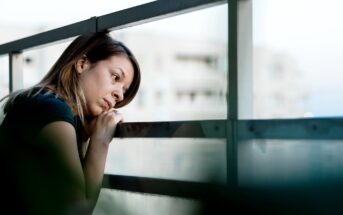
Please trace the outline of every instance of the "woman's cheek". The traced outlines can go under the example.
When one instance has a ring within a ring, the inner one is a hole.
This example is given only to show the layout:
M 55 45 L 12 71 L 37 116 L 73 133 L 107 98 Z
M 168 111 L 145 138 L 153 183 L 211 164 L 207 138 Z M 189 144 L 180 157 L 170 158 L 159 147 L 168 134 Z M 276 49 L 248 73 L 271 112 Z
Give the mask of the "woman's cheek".
M 88 110 L 87 115 L 91 117 L 93 117 L 99 115 L 101 112 L 101 108 L 97 105 L 93 103 L 88 103 L 87 108 Z

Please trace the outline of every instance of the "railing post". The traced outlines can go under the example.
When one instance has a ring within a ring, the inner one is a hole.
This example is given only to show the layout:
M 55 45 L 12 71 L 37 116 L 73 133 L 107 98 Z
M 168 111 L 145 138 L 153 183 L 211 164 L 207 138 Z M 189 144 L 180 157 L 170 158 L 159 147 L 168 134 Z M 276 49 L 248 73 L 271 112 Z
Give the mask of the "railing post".
M 9 55 L 9 91 L 10 93 L 19 89 L 21 89 L 24 87 L 23 80 L 23 56 L 22 52 L 11 52 Z
M 238 65 L 237 57 L 238 59 L 237 52 L 237 1 L 239 0 L 230 0 L 228 6 L 229 30 L 228 37 L 228 54 L 229 58 L 228 62 L 228 94 L 227 105 L 228 109 L 227 130 L 227 184 L 229 188 L 237 188 L 238 181 L 237 142 L 237 135 L 236 131 L 238 116 L 238 86 L 237 69 Z

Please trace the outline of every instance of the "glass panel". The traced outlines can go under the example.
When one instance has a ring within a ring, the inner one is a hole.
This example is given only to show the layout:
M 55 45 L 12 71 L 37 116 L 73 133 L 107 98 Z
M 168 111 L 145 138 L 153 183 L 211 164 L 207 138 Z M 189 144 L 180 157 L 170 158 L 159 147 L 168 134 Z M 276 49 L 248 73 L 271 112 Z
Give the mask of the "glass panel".
M 225 139 L 192 139 L 188 138 L 162 139 L 142 139 L 138 138 L 130 139 L 113 139 L 110 149 L 105 170 L 106 174 L 111 174 L 135 176 L 159 178 L 180 180 L 205 182 L 226 183 L 226 154 Z
M 9 59 L 8 55 L 3 55 L 1 56 L 0 57 L 0 98 L 1 98 L 9 93 Z
M 227 110 L 226 98 L 228 58 L 227 53 L 228 9 L 227 4 L 210 8 L 134 27 L 112 32 L 114 37 L 125 42 L 136 55 L 141 65 L 142 74 L 142 81 L 139 96 L 132 104 L 122 110 L 126 121 L 161 121 L 184 120 L 215 119 L 225 119 Z
M 320 116 L 339 116 L 343 115 L 342 75 L 343 65 L 340 60 L 343 53 L 343 26 L 340 21 L 342 18 L 343 2 L 339 0 L 320 1 L 316 0 L 255 0 L 253 4 L 253 44 L 254 66 L 253 70 L 254 118 L 286 118 Z
M 249 141 L 240 142 L 238 146 L 239 182 L 240 186 L 248 186 L 267 187 L 278 186 L 301 185 L 319 183 L 323 184 L 327 182 L 342 181 L 343 177 L 343 146 L 342 141 L 324 140 L 253 140 Z
M 38 83 L 49 70 L 67 46 L 68 46 L 72 39 L 68 39 L 67 41 L 59 43 L 51 44 L 49 46 L 45 46 L 41 48 L 36 48 L 29 51 L 23 52 L 24 63 L 23 72 L 24 84 L 24 88 L 30 87 Z
M 177 198 L 165 196 L 144 194 L 114 190 L 106 189 L 102 189 L 99 198 L 98 202 L 94 211 L 94 215 L 106 215 L 110 214 L 131 215 L 143 215 L 147 214 L 152 215 L 172 215 L 176 214 L 181 215 L 196 215 L 201 214 L 202 206 L 201 202 L 195 200 L 182 198 Z
M 8 55 L 2 55 L 4 56 L 0 56 L 0 99 L 7 95 L 9 92 L 9 59 Z M 2 121 L 4 116 L 3 115 L 3 102 L 0 102 L 0 124 Z

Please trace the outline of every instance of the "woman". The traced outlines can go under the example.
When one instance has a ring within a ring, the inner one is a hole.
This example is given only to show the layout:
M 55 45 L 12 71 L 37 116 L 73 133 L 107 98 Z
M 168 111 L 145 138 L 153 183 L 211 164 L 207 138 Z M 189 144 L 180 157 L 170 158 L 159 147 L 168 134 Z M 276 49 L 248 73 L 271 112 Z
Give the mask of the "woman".
M 4 107 L 5 118 L 0 128 L 1 150 L 0 160 L 3 166 L 2 172 L 6 175 L 1 179 L 4 190 L 2 194 L 6 199 L 2 207 L 3 212 L 7 207 L 12 213 L 19 214 L 91 214 L 95 206 L 101 188 L 106 158 L 109 146 L 118 123 L 122 121 L 122 116 L 114 110 L 127 104 L 134 98 L 140 83 L 140 71 L 138 63 L 129 49 L 122 43 L 114 40 L 105 32 L 79 36 L 71 43 L 43 79 L 37 84 L 29 89 L 13 93 L 9 95 Z

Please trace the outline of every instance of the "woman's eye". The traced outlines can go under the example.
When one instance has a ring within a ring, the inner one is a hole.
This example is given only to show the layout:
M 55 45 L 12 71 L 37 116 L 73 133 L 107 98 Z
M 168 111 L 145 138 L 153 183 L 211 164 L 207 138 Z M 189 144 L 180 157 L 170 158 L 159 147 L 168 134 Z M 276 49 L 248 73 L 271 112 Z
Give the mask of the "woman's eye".
M 112 74 L 111 77 L 112 80 L 117 80 L 118 76 L 114 74 Z

